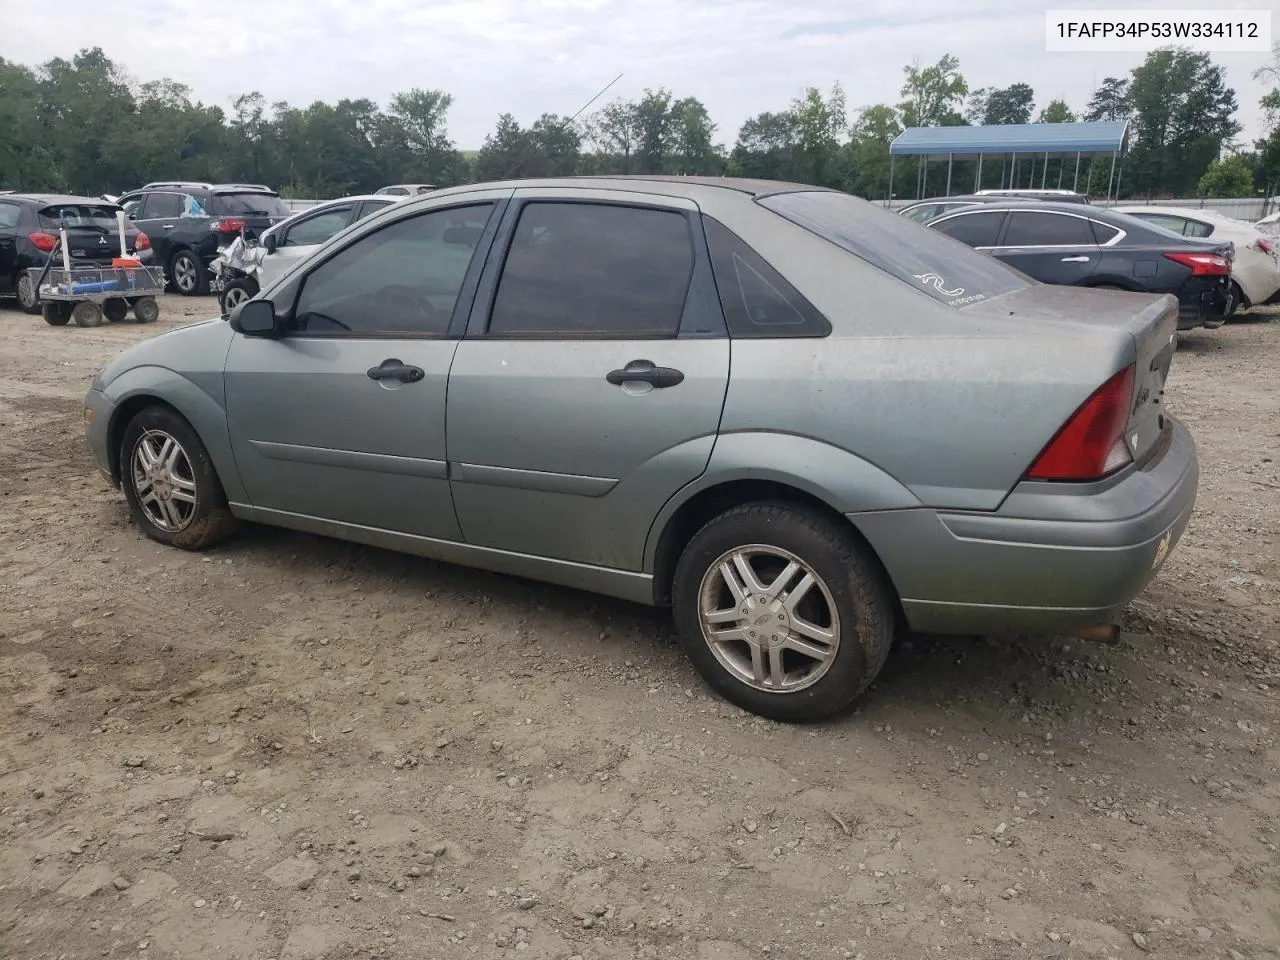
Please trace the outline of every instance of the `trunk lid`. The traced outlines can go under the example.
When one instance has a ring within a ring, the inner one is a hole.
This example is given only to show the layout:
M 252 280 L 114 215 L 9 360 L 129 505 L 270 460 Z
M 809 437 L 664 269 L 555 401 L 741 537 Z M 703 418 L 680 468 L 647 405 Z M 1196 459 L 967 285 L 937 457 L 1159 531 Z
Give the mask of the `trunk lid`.
M 120 256 L 120 239 L 116 213 L 118 209 L 110 205 L 72 204 L 56 204 L 40 209 L 39 222 L 43 231 L 56 237 L 61 226 L 66 228 L 68 251 L 72 260 L 95 264 L 110 264 L 112 259 Z M 128 255 L 135 255 L 139 230 L 126 218 L 125 245 Z
M 1125 431 L 1125 442 L 1135 462 L 1141 463 L 1161 441 L 1164 429 L 1164 390 L 1175 350 L 1180 302 L 1173 296 L 1037 284 L 1030 288 L 966 309 L 978 313 L 990 313 L 1003 319 L 1019 317 L 1026 323 L 1040 322 L 1080 328 L 1085 349 L 1098 349 L 1097 334 L 1108 330 L 1116 332 L 1115 360 L 1089 389 L 1095 389 L 1132 360 L 1134 367 L 1134 386 Z

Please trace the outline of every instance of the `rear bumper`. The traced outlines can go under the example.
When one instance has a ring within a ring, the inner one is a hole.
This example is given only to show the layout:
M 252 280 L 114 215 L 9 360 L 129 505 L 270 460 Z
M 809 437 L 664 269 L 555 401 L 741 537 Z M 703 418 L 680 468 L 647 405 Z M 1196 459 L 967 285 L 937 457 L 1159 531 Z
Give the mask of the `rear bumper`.
M 1183 533 L 1193 511 L 1199 472 L 1194 442 L 1184 426 L 1167 417 L 1169 434 L 1162 453 L 1113 482 L 1087 486 L 1023 483 L 995 513 L 958 513 L 919 509 L 851 515 L 850 519 L 877 551 L 898 592 L 910 628 L 924 633 L 1045 634 L 1107 623 L 1150 583 Z
M 1230 296 L 1230 291 L 1226 282 L 1217 280 L 1211 281 L 1193 277 L 1187 280 L 1178 292 L 1180 309 L 1177 329 L 1181 331 L 1203 326 L 1211 329 L 1221 326 L 1225 323 Z

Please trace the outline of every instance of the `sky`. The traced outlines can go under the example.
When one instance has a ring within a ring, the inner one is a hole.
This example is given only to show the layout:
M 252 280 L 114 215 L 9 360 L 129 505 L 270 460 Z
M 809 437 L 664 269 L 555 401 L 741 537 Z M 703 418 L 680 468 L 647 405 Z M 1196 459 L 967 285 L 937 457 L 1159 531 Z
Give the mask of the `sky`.
M 717 125 L 715 140 L 731 146 L 743 121 L 762 111 L 783 109 L 807 87 L 843 86 L 852 116 L 859 106 L 898 101 L 904 64 L 955 54 L 971 89 L 1027 82 L 1037 91 L 1037 109 L 1057 97 L 1081 111 L 1096 84 L 1108 75 L 1122 75 L 1142 61 L 1143 53 L 1046 53 L 1044 8 L 1019 0 L 603 0 L 270 0 L 221 8 L 202 3 L 149 4 L 122 18 L 119 6 L 94 0 L 61 0 L 52 4 L 24 4 L 22 16 L 4 18 L 0 57 L 32 65 L 96 45 L 139 82 L 167 77 L 190 86 L 194 98 L 229 109 L 232 98 L 251 89 L 298 106 L 319 100 L 369 98 L 384 106 L 394 92 L 416 86 L 446 90 L 455 98 L 448 119 L 449 134 L 460 149 L 476 149 L 504 111 L 526 125 L 545 112 L 571 115 L 621 72 L 624 76 L 592 107 L 661 87 L 703 100 Z M 1237 95 L 1246 145 L 1261 134 L 1261 85 L 1250 76 L 1269 59 L 1265 53 L 1215 53 Z M 1276 0 L 1187 2 L 1127 3 L 1126 9 L 1268 9 Z M 1059 0 L 1053 9 L 1116 9 L 1117 0 Z

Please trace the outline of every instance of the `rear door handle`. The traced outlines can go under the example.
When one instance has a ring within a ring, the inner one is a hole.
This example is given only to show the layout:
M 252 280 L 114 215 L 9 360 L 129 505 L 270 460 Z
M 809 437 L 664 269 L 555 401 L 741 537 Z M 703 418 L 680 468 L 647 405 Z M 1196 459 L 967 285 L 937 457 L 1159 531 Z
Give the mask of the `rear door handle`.
M 1081 263 L 1090 261 L 1090 257 L 1086 256 L 1072 256 L 1062 258 L 1061 262 L 1068 263 Z
M 394 379 L 404 383 L 413 383 L 424 379 L 425 372 L 419 367 L 402 363 L 399 359 L 391 358 L 383 361 L 380 365 L 368 369 L 367 376 L 371 379 L 377 381 Z
M 649 384 L 656 389 L 676 386 L 684 380 L 683 372 L 673 368 L 656 366 L 651 360 L 632 360 L 625 367 L 608 372 L 605 379 L 611 384 L 620 386 L 628 382 L 641 382 Z

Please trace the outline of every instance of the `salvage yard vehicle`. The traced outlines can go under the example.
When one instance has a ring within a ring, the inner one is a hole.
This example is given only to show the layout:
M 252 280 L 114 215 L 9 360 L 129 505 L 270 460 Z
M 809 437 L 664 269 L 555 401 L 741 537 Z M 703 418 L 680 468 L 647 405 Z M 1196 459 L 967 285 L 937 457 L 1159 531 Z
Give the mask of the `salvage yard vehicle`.
M 1177 299 L 1050 287 L 941 234 L 841 192 L 776 182 L 694 177 L 607 177 L 517 181 L 452 188 L 395 204 L 350 227 L 223 320 L 200 322 L 128 348 L 94 378 L 83 405 L 88 442 L 104 477 L 121 488 L 139 530 L 160 543 L 200 551 L 229 536 L 240 519 L 282 526 L 672 608 L 687 655 L 714 690 L 751 712 L 785 721 L 811 721 L 845 712 L 876 678 L 899 631 L 1115 635 L 1114 617 L 1157 573 L 1186 528 L 1196 496 L 1199 466 L 1191 434 L 1163 408 L 1164 385 L 1174 355 Z
M 59 195 L 7 193 L 0 197 L 0 295 L 15 296 L 21 309 L 30 314 L 40 314 L 43 307 L 30 269 L 43 267 L 57 245 L 60 227 L 66 226 L 69 244 L 68 254 L 74 265 L 109 266 L 121 251 L 117 214 L 120 206 L 101 199 Z M 124 248 L 145 267 L 153 263 L 153 254 L 149 237 L 126 219 Z
M 262 285 L 271 282 L 313 251 L 318 246 L 352 223 L 404 198 L 399 196 L 359 195 L 328 201 L 296 214 L 264 231 L 256 241 L 240 237 L 221 250 L 209 267 L 213 276 L 211 286 L 218 295 L 220 308 L 224 313 L 256 295 Z
M 139 223 L 152 239 L 158 265 L 164 267 L 170 284 L 179 293 L 187 296 L 208 294 L 211 279 L 210 266 L 220 249 L 228 245 L 239 235 L 252 239 L 272 225 L 290 217 L 292 213 L 275 192 L 266 186 L 253 184 L 218 184 L 184 181 L 152 182 L 140 189 L 122 196 L 120 202 L 130 217 Z
M 1207 210 L 1157 206 L 1125 206 L 1115 208 L 1120 212 L 1158 226 L 1177 234 L 1199 239 L 1211 238 L 1234 243 L 1235 253 L 1231 273 L 1231 304 L 1228 310 L 1228 317 L 1238 310 L 1264 304 L 1272 300 L 1280 289 L 1280 241 L 1266 235 L 1252 224 Z
M 927 221 L 927 227 L 949 235 L 1006 263 L 1044 283 L 1177 296 L 1180 304 L 1178 330 L 1222 326 L 1231 308 L 1230 277 L 1235 248 L 1231 241 L 1196 240 L 1113 210 L 1058 203 L 1017 201 L 962 208 Z

